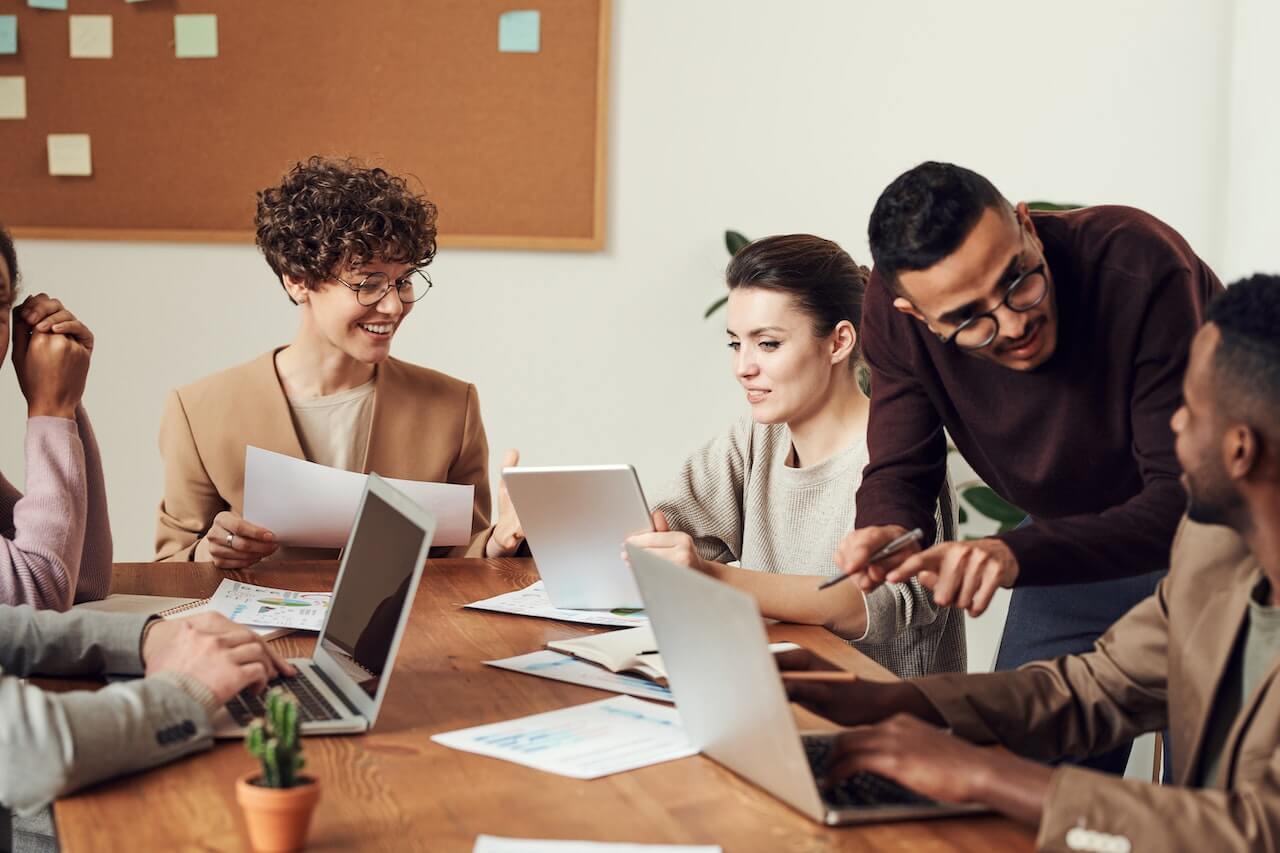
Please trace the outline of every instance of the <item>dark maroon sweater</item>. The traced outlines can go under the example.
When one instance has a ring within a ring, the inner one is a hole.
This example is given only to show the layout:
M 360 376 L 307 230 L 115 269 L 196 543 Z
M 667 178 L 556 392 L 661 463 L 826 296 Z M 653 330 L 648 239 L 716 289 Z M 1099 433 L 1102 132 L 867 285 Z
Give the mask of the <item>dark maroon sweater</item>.
M 944 428 L 978 475 L 997 493 L 1034 517 L 1034 525 L 999 535 L 1020 563 L 1018 586 L 1095 581 L 1165 569 L 1174 532 L 1186 503 L 1169 420 L 1181 402 L 1181 383 L 1193 335 L 1201 323 L 1206 302 L 1223 286 L 1178 233 L 1146 213 L 1127 207 L 1103 206 L 1067 212 L 1031 214 L 1051 271 L 1059 319 L 1056 354 L 1036 370 L 1022 374 L 942 345 L 922 323 L 893 309 L 891 293 L 873 271 L 864 307 L 862 338 L 872 377 L 868 463 L 857 497 L 856 527 L 895 523 L 932 532 L 934 508 L 947 461 Z

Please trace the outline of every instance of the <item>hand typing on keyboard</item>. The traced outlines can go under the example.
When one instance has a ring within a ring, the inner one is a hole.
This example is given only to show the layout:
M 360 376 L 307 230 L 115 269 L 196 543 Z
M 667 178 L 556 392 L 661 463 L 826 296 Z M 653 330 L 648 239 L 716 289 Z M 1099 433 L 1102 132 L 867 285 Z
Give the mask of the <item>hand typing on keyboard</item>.
M 847 729 L 829 740 L 831 751 L 823 763 L 827 797 L 874 797 L 874 802 L 897 801 L 911 792 L 933 800 L 959 804 L 989 801 L 991 786 L 1003 777 L 1011 778 L 1030 768 L 1050 772 L 1048 768 L 993 748 L 976 746 L 934 726 L 906 714 L 900 714 L 878 723 Z
M 269 681 L 281 675 L 292 676 L 296 674 L 295 668 L 269 648 L 255 633 L 220 614 L 209 613 L 175 620 L 155 620 L 146 627 L 142 647 L 142 656 L 147 676 L 167 671 L 185 675 L 208 687 L 221 703 L 247 688 L 263 690 Z

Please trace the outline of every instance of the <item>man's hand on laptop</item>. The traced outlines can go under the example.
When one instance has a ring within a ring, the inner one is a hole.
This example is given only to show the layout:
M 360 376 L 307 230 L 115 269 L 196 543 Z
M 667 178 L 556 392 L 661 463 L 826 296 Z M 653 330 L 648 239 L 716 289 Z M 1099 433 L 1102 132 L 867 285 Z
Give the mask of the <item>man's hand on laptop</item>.
M 225 702 L 247 687 L 264 689 L 269 681 L 279 675 L 294 676 L 296 669 L 266 645 L 262 639 L 247 627 L 237 624 L 221 614 L 207 613 L 180 619 L 155 621 L 149 625 L 143 640 L 142 656 L 147 676 L 169 671 L 185 675 L 208 687 L 220 703 Z
M 899 713 L 908 713 L 939 726 L 944 722 L 933 706 L 917 688 L 905 681 L 884 682 L 862 679 L 806 649 L 801 648 L 780 653 L 775 656 L 789 699 L 824 718 L 843 725 L 856 725 L 876 722 Z
M 1046 800 L 1052 768 L 1016 756 L 998 747 L 979 747 L 908 714 L 896 714 L 881 722 L 842 731 L 835 740 L 831 762 L 823 782 L 830 786 L 858 772 L 875 773 L 934 800 L 955 804 L 982 803 L 1030 824 L 1038 824 Z
M 692 538 L 689 534 L 679 531 L 672 531 L 662 510 L 652 512 L 653 531 L 634 534 L 627 538 L 622 551 L 622 559 L 627 560 L 625 544 L 650 551 L 656 555 L 673 563 L 691 568 L 720 580 L 720 565 L 703 559 L 698 553 Z

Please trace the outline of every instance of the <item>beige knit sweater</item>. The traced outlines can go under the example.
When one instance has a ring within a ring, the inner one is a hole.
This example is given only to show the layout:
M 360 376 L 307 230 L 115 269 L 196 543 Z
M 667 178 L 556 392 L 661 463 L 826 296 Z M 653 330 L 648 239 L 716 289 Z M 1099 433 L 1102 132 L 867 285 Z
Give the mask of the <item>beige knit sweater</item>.
M 840 539 L 853 527 L 856 493 L 869 456 L 863 440 L 821 463 L 800 469 L 786 466 L 793 447 L 787 425 L 759 425 L 747 416 L 688 458 L 678 476 L 654 507 L 663 511 L 673 529 L 690 533 L 702 558 L 725 563 L 737 561 L 745 568 L 780 573 L 832 576 L 838 572 L 833 557 Z M 942 672 L 965 672 L 966 654 L 963 613 L 933 605 L 930 593 L 914 580 L 903 584 L 885 584 L 867 596 L 868 626 L 865 636 L 851 644 L 902 678 Z M 949 482 L 945 483 L 936 513 L 937 541 L 955 538 L 955 501 Z

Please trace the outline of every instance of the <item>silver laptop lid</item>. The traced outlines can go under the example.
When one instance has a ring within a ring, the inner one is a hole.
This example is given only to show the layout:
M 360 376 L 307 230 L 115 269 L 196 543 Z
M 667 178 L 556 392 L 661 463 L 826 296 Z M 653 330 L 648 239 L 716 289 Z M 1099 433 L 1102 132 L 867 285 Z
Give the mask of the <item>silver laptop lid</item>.
M 686 567 L 675 565 L 647 551 L 626 546 L 639 585 L 680 715 L 692 743 L 708 756 L 812 818 L 822 822 L 825 812 L 772 654 L 761 615 L 753 597 Z
M 382 702 L 436 527 L 435 517 L 375 474 L 370 474 L 343 554 L 328 613 L 316 645 L 313 661 L 372 726 Z
M 503 477 L 553 606 L 564 608 L 587 609 L 641 608 L 641 597 L 629 567 L 621 558 L 620 545 L 627 536 L 652 529 L 649 513 L 636 473 L 630 465 L 504 468 Z

